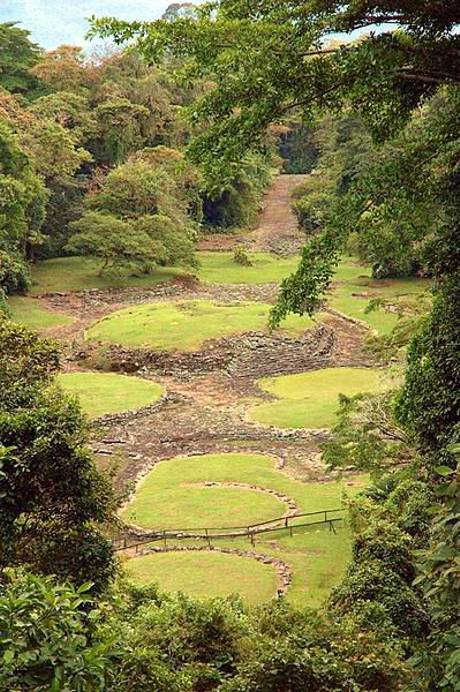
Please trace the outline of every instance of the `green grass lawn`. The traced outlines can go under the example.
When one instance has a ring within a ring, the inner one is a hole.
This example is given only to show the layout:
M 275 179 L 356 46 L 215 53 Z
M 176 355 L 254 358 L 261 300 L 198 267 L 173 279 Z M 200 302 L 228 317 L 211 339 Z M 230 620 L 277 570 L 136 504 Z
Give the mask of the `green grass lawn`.
M 383 371 L 366 368 L 328 368 L 320 370 L 259 380 L 259 386 L 265 391 L 278 397 L 279 401 L 269 402 L 254 406 L 249 413 L 252 418 L 261 423 L 283 428 L 318 428 L 329 427 L 336 421 L 336 414 L 339 404 L 339 394 L 350 396 L 363 392 L 375 392 L 382 391 L 389 385 Z
M 250 253 L 254 266 L 245 267 L 233 262 L 233 252 L 198 252 L 197 257 L 201 267 L 197 270 L 187 270 L 177 267 L 157 268 L 153 273 L 142 276 L 98 276 L 102 261 L 88 257 L 65 257 L 46 260 L 32 266 L 33 293 L 41 293 L 58 291 L 81 290 L 95 288 L 120 288 L 128 286 L 147 287 L 163 281 L 169 280 L 180 274 L 192 273 L 203 281 L 211 283 L 234 283 L 239 284 L 276 283 L 296 269 L 298 260 L 297 256 L 283 258 L 267 253 Z
M 198 252 L 197 257 L 201 265 L 197 275 L 203 282 L 223 284 L 249 284 L 280 283 L 282 279 L 296 270 L 299 259 L 297 255 L 286 257 L 280 257 L 274 254 L 258 252 L 248 252 L 253 265 L 248 267 L 233 262 L 233 252 Z
M 239 334 L 249 331 L 262 331 L 266 329 L 270 305 L 262 303 L 241 302 L 229 304 L 223 304 L 202 300 L 162 303 L 158 302 L 129 307 L 113 313 L 92 325 L 86 332 L 87 338 L 112 343 L 136 347 L 152 348 L 160 350 L 194 350 L 199 348 L 205 340 Z M 290 315 L 283 325 L 283 330 L 295 334 L 299 334 L 315 325 L 309 317 Z
M 128 286 L 134 286 L 145 287 L 169 280 L 184 272 L 177 268 L 158 268 L 151 274 L 139 277 L 131 276 L 122 276 L 118 277 L 102 276 L 98 274 L 101 264 L 100 260 L 87 257 L 63 257 L 43 261 L 33 266 L 31 270 L 33 283 L 32 292 L 37 294 L 42 293 L 60 291 L 78 291 L 95 288 L 103 289 L 108 288 L 122 288 Z
M 275 595 L 277 581 L 276 572 L 272 566 L 263 564 L 251 558 L 214 552 L 177 552 L 141 556 L 130 560 L 126 564 L 127 572 L 136 582 L 146 584 L 153 581 L 157 581 L 161 589 L 168 592 L 183 592 L 198 598 L 210 598 L 218 596 L 226 596 L 233 593 L 239 593 L 246 602 L 253 604 L 262 603 Z
M 279 515 L 264 516 L 257 500 L 264 494 L 248 490 L 240 490 L 241 503 L 235 515 L 235 497 L 221 493 L 222 488 L 199 487 L 195 484 L 208 481 L 252 483 L 262 487 L 275 489 L 294 499 L 302 511 L 316 511 L 341 507 L 344 494 L 354 496 L 363 486 L 368 478 L 362 476 L 322 483 L 305 483 L 293 479 L 276 469 L 273 458 L 258 454 L 234 453 L 175 458 L 161 462 L 147 475 L 123 514 L 123 519 L 151 528 L 187 528 L 235 525 L 244 517 L 249 521 L 262 521 Z M 164 590 L 179 590 L 201 597 L 239 593 L 251 604 L 274 596 L 275 583 L 266 576 L 257 576 L 258 562 L 247 566 L 232 555 L 225 563 L 218 558 L 214 561 L 205 553 L 190 553 L 178 559 L 180 554 L 162 555 L 151 555 L 127 560 L 126 566 L 132 578 L 142 583 L 157 581 Z M 257 537 L 254 549 L 258 552 L 280 558 L 292 566 L 294 577 L 287 599 L 300 606 L 320 606 L 333 586 L 340 581 L 351 556 L 351 537 L 347 522 L 337 526 L 337 534 L 331 533 L 328 528 L 297 528 L 291 537 L 284 530 Z M 246 538 L 213 541 L 216 545 L 251 550 L 251 545 Z M 278 510 L 284 510 L 285 506 L 279 503 Z M 200 542 L 186 541 L 193 546 Z
M 161 398 L 163 391 L 162 387 L 156 383 L 136 377 L 109 373 L 81 372 L 76 372 L 58 375 L 58 381 L 67 392 L 78 396 L 83 410 L 92 419 L 106 414 L 138 409 L 142 407 L 153 403 Z
M 279 491 L 296 501 L 297 505 L 305 512 L 338 508 L 341 504 L 342 494 L 346 486 L 340 481 L 325 483 L 305 483 L 293 479 L 276 469 L 274 459 L 263 455 L 244 453 L 232 453 L 173 458 L 159 463 L 144 479 L 123 513 L 123 519 L 148 529 L 160 529 L 243 526 L 282 516 L 286 509 L 286 505 L 273 496 L 252 490 L 220 487 L 203 487 L 199 485 L 208 481 L 224 483 L 234 482 L 252 484 Z M 358 478 L 355 485 L 349 487 L 351 492 L 358 488 L 362 479 Z
M 8 299 L 8 304 L 12 314 L 12 320 L 33 329 L 42 330 L 46 330 L 69 324 L 73 322 L 73 318 L 67 315 L 61 313 L 55 312 L 43 307 L 38 300 L 25 297 L 13 296 Z
M 329 291 L 328 303 L 331 307 L 346 315 L 362 321 L 372 329 L 382 335 L 390 333 L 398 321 L 398 315 L 382 308 L 366 313 L 366 309 L 371 299 L 380 298 L 396 302 L 403 297 L 415 297 L 428 290 L 430 286 L 429 280 L 416 278 L 375 280 L 371 279 L 371 269 L 361 264 L 351 258 L 346 256 L 339 265 L 334 280 L 334 287 Z
M 380 333 L 385 334 L 392 330 L 398 319 L 397 315 L 382 309 L 366 314 L 365 310 L 371 297 L 397 298 L 402 295 L 416 295 L 428 289 L 429 281 L 420 279 L 400 279 L 376 281 L 371 280 L 371 269 L 346 256 L 337 268 L 334 288 L 330 291 L 328 300 L 331 307 L 347 315 L 361 320 Z M 119 277 L 99 276 L 100 261 L 93 258 L 83 257 L 64 257 L 44 261 L 32 266 L 33 293 L 101 288 L 146 287 L 171 279 L 188 271 L 177 267 L 158 268 L 151 274 L 143 276 L 123 276 Z M 233 262 L 233 252 L 198 252 L 197 256 L 201 267 L 193 273 L 204 282 L 222 284 L 250 284 L 277 283 L 297 269 L 299 256 L 281 257 L 268 253 L 249 253 L 254 263 L 252 267 L 245 267 Z

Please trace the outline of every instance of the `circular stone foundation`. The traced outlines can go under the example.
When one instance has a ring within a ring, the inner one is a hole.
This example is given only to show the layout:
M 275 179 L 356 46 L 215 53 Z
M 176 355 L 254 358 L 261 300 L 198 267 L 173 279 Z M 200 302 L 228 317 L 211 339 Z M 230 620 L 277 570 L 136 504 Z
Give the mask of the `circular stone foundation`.
M 74 372 L 58 375 L 58 381 L 65 390 L 71 394 L 77 395 L 83 411 L 92 418 L 96 418 L 105 415 L 140 409 L 153 404 L 159 400 L 163 393 L 163 388 L 157 383 L 137 377 L 108 373 L 84 372 Z
M 244 527 L 293 513 L 296 509 L 292 496 L 277 485 L 285 478 L 276 467 L 275 459 L 259 454 L 223 453 L 174 458 L 158 462 L 139 484 L 135 493 L 122 513 L 123 520 L 127 523 L 143 529 L 193 529 L 211 527 L 228 528 Z
M 189 300 L 185 301 L 148 303 L 116 311 L 90 326 L 86 333 L 87 339 L 124 346 L 165 351 L 198 351 L 205 341 L 242 334 L 251 331 L 266 331 L 271 306 L 265 303 L 249 302 L 218 302 L 207 300 Z M 309 318 L 290 315 L 283 324 L 283 330 L 294 335 L 299 335 L 314 326 L 314 322 Z

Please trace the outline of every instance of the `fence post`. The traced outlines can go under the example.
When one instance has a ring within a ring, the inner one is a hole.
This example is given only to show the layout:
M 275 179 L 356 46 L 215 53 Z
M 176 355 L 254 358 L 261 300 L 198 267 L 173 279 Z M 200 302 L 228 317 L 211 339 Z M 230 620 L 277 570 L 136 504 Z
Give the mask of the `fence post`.
M 290 517 L 286 516 L 285 521 L 285 528 L 289 527 L 288 526 L 289 518 Z
M 206 538 L 208 545 L 209 549 L 211 546 L 209 535 L 209 531 L 207 527 L 205 530 Z

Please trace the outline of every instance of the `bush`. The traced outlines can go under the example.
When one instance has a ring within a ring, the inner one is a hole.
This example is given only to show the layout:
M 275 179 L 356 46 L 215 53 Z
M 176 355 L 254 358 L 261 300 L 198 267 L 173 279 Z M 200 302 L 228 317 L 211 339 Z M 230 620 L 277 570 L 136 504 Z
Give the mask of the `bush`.
M 412 538 L 400 530 L 394 523 L 380 521 L 359 534 L 355 539 L 353 547 L 353 556 L 354 562 L 364 564 L 378 560 L 383 567 L 394 572 L 409 583 L 414 579 L 415 575 L 412 552 Z
M 25 294 L 30 288 L 31 283 L 29 270 L 25 262 L 19 258 L 6 252 L 0 251 L 0 287 L 8 294 Z
M 247 249 L 240 246 L 235 248 L 233 256 L 233 261 L 237 264 L 244 266 L 253 266 L 253 262 L 251 260 Z
M 382 606 L 391 624 L 400 635 L 415 639 L 420 638 L 427 634 L 429 627 L 428 617 L 423 602 L 411 586 L 397 572 L 390 569 L 387 563 L 376 559 L 351 564 L 342 584 L 334 590 L 331 599 L 331 606 L 336 614 L 344 615 L 353 613 L 365 603 L 374 602 Z
M 91 584 L 86 584 L 78 589 L 63 584 L 57 585 L 49 578 L 41 578 L 28 574 L 7 570 L 0 573 L 0 658 L 2 662 L 0 669 L 0 691 L 38 692 L 52 690 L 71 690 L 75 692 L 84 692 L 104 688 L 105 669 L 109 660 L 109 644 L 92 640 L 89 623 L 96 620 L 99 612 L 92 608 L 93 603 L 88 594 Z
M 292 207 L 298 221 L 299 227 L 308 234 L 314 233 L 317 230 L 321 229 L 325 224 L 327 219 L 327 215 L 331 205 L 331 197 L 327 192 L 317 191 L 309 194 L 298 199 L 293 203 Z

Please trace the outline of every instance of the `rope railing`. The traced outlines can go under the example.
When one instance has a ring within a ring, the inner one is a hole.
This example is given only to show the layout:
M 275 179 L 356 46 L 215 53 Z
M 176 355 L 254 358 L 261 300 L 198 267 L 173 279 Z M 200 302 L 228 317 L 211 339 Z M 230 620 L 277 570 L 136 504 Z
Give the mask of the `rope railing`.
M 199 527 L 183 529 L 166 529 L 154 530 L 140 534 L 134 534 L 133 527 L 127 526 L 125 534 L 113 540 L 113 546 L 115 551 L 134 549 L 147 544 L 162 541 L 166 544 L 167 540 L 204 540 L 209 543 L 211 539 L 231 539 L 247 537 L 254 546 L 256 535 L 288 530 L 292 537 L 294 530 L 314 526 L 329 525 L 329 530 L 335 532 L 335 524 L 342 521 L 344 517 L 332 516 L 344 512 L 345 508 L 337 508 L 312 512 L 298 513 L 276 518 L 245 526 L 209 527 Z M 301 522 L 306 517 L 322 517 L 315 521 Z

